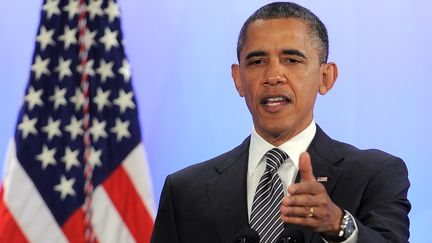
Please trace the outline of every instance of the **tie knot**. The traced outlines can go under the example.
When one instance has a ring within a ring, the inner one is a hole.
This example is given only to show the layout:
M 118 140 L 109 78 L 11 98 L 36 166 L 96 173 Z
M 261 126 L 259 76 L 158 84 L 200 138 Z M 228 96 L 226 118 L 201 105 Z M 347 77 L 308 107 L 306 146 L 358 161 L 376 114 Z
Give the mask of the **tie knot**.
M 289 157 L 285 152 L 278 148 L 273 148 L 266 153 L 266 157 L 267 169 L 273 170 L 277 170 L 284 161 Z

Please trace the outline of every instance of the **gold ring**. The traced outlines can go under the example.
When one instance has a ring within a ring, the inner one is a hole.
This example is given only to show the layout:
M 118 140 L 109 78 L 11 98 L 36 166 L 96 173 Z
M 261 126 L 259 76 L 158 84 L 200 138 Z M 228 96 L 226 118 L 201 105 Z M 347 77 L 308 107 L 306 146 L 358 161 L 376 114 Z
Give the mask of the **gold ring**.
M 309 214 L 307 216 L 308 218 L 312 218 L 314 214 L 314 208 L 313 207 L 309 207 Z

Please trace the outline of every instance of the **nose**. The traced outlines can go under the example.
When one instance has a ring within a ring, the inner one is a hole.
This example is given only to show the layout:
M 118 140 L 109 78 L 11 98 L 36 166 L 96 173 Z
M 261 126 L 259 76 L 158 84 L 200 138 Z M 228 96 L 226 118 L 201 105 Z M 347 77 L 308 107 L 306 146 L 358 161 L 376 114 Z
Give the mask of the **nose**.
M 286 82 L 286 78 L 283 73 L 283 68 L 280 62 L 275 60 L 270 62 L 269 63 L 265 72 L 264 83 L 264 85 L 268 85 L 273 86 L 285 83 Z

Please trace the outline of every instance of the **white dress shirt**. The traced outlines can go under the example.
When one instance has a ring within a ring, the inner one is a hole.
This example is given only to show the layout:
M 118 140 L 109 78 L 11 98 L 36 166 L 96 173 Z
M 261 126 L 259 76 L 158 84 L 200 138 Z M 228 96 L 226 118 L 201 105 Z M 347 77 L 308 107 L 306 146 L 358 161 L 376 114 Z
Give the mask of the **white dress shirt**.
M 280 167 L 277 172 L 281 179 L 283 184 L 284 194 L 285 196 L 287 193 L 287 188 L 294 183 L 299 169 L 299 157 L 302 152 L 306 151 L 315 136 L 316 130 L 316 125 L 313 120 L 310 125 L 297 135 L 279 146 L 277 147 L 287 153 L 289 157 Z M 266 167 L 265 156 L 266 152 L 276 147 L 263 139 L 256 131 L 253 127 L 250 142 L 248 163 L 247 186 L 247 199 L 248 215 L 249 221 L 252 208 L 252 204 L 257 187 Z M 356 229 L 350 237 L 343 243 L 353 243 L 357 242 L 358 229 Z

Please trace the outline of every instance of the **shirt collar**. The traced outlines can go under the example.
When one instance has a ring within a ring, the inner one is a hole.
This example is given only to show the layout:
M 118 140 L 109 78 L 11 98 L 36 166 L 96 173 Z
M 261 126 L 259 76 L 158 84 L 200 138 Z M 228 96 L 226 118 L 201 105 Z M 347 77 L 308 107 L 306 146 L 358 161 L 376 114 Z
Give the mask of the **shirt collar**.
M 306 151 L 315 135 L 316 131 L 316 124 L 313 120 L 310 125 L 307 127 L 300 133 L 294 137 L 279 146 L 278 148 L 281 149 L 289 155 L 289 157 L 298 170 L 299 157 L 302 152 Z M 275 146 L 269 143 L 256 132 L 255 128 L 253 128 L 252 131 L 249 150 L 249 156 L 248 173 L 251 175 L 265 155 L 265 153 L 275 147 Z

